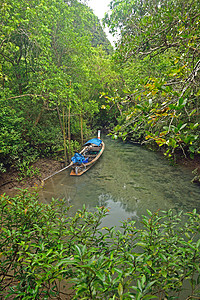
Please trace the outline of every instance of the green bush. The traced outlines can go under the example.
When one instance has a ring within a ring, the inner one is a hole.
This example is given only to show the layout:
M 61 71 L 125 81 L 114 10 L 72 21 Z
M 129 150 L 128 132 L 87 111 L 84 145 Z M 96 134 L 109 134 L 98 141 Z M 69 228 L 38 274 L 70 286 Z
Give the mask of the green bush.
M 39 176 L 40 174 L 40 172 L 38 168 L 34 168 L 33 166 L 30 166 L 30 163 L 24 160 L 20 163 L 18 163 L 18 168 L 19 172 L 18 177 L 18 181 L 22 181 L 24 179 L 31 178 L 35 176 Z
M 105 207 L 97 208 L 94 213 L 88 211 L 84 208 L 76 212 L 75 216 L 70 216 L 70 209 L 63 200 L 54 200 L 48 205 L 40 203 L 37 192 L 30 192 L 23 190 L 13 198 L 2 194 L 0 202 L 0 221 L 1 225 L 0 246 L 1 259 L 0 270 L 0 294 L 3 299 L 41 299 L 59 299 L 63 294 L 73 299 L 187 299 L 179 295 L 184 288 L 186 281 L 190 282 L 191 288 L 187 293 L 189 299 L 197 299 L 200 294 L 199 284 L 200 280 L 200 241 L 199 237 L 200 217 L 196 211 L 175 215 L 172 211 L 156 213 L 147 212 L 149 216 L 143 216 L 141 221 L 142 227 L 137 229 L 134 221 L 127 220 L 122 223 L 120 231 L 113 228 L 101 228 L 101 220 L 109 213 Z M 60 287 L 60 282 L 65 283 L 69 290 L 65 293 Z

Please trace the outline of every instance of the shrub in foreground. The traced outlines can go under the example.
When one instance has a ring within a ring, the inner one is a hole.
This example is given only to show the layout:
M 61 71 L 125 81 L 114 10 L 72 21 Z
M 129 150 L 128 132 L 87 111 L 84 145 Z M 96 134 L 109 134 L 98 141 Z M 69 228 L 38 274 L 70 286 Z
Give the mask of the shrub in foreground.
M 73 216 L 70 216 L 70 209 L 63 200 L 53 200 L 48 206 L 39 202 L 37 192 L 31 193 L 24 189 L 17 196 L 13 197 L 2 195 L 0 201 L 0 222 L 1 226 L 0 245 L 0 296 L 4 299 L 62 299 L 109 299 L 199 299 L 200 291 L 200 240 L 198 236 L 200 227 L 200 217 L 195 210 L 186 214 L 174 215 L 172 211 L 151 213 L 147 211 L 148 216 L 142 216 L 140 229 L 136 228 L 134 221 L 127 220 L 122 223 L 120 231 L 113 228 L 102 228 L 101 221 L 109 213 L 105 207 L 97 208 L 94 213 L 87 211 L 84 207 Z M 190 283 L 191 288 L 187 291 L 187 297 L 181 294 L 185 287 L 185 282 Z M 61 283 L 66 285 L 65 289 L 61 288 Z

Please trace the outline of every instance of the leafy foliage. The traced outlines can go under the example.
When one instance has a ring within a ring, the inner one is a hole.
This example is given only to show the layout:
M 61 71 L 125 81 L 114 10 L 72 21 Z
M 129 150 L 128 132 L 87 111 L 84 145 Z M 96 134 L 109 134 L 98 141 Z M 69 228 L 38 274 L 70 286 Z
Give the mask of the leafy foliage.
M 0 33 L 0 105 L 2 109 L 0 123 L 2 129 L 1 136 L 1 159 L 5 167 L 15 164 L 18 160 L 22 160 L 22 156 L 30 147 L 35 155 L 47 155 L 63 147 L 63 139 L 71 141 L 71 136 L 76 138 L 80 143 L 80 123 L 77 129 L 78 119 L 84 116 L 84 134 L 88 135 L 91 120 L 98 111 L 100 106 L 97 102 L 100 95 L 97 85 L 95 92 L 92 85 L 95 74 L 88 64 L 96 69 L 98 61 L 103 65 L 112 49 L 105 35 L 98 19 L 83 1 L 67 1 L 57 0 L 37 1 L 17 0 L 13 1 L 7 0 L 0 3 L 1 26 Z M 103 80 L 102 72 L 97 80 Z M 71 128 L 64 133 L 66 125 Z M 70 148 L 74 145 L 71 143 Z
M 192 157 L 200 153 L 199 144 L 199 72 L 200 68 L 199 51 L 199 35 L 200 31 L 199 20 L 199 1 L 192 1 L 186 2 L 182 0 L 168 1 L 154 1 L 148 0 L 142 1 L 117 1 L 113 0 L 110 5 L 112 14 L 106 16 L 105 21 L 110 27 L 111 31 L 119 30 L 121 38 L 115 56 L 116 61 L 120 63 L 121 71 L 123 75 L 125 94 L 121 92 L 121 103 L 123 107 L 121 115 L 118 120 L 119 127 L 115 127 L 115 133 L 122 137 L 149 143 L 153 142 L 165 149 L 166 155 L 170 156 L 181 150 L 186 157 L 188 153 Z
M 0 34 L 0 102 L 1 114 L 0 123 L 2 130 L 0 134 L 0 147 L 1 169 L 4 170 L 24 159 L 32 162 L 36 157 L 51 155 L 64 147 L 65 162 L 81 142 L 84 136 L 91 135 L 91 131 L 100 126 L 109 130 L 114 127 L 113 134 L 122 138 L 163 148 L 165 155 L 175 158 L 177 152 L 192 158 L 200 153 L 199 130 L 199 98 L 200 94 L 199 77 L 200 64 L 199 55 L 199 38 L 200 34 L 199 17 L 199 1 L 170 0 L 162 1 L 112 0 L 110 4 L 111 12 L 104 17 L 112 32 L 119 33 L 119 40 L 114 51 L 108 41 L 98 19 L 87 5 L 87 1 L 72 0 L 68 1 L 58 0 L 22 0 L 6 0 L 0 4 L 1 25 Z
M 176 215 L 171 211 L 151 213 L 147 211 L 148 216 L 142 216 L 140 229 L 136 227 L 135 221 L 128 220 L 123 222 L 120 231 L 113 228 L 101 228 L 101 222 L 103 217 L 109 213 L 105 207 L 98 208 L 94 213 L 88 211 L 84 208 L 78 211 L 74 216 L 70 216 L 70 209 L 63 200 L 53 200 L 49 205 L 39 204 L 37 192 L 30 193 L 23 189 L 20 194 L 11 198 L 2 194 L 0 204 L 1 240 L 0 247 L 1 255 L 0 274 L 1 288 L 0 293 L 6 298 L 13 297 L 23 299 L 47 299 L 51 297 L 59 298 L 63 293 L 60 283 L 65 283 L 67 287 L 66 296 L 70 294 L 71 299 L 165 299 L 176 299 L 181 295 L 181 299 L 186 299 L 181 292 L 184 288 L 186 281 L 191 283 L 191 289 L 186 293 L 191 299 L 197 297 L 200 291 L 199 282 L 199 257 L 200 246 L 199 233 L 200 219 L 199 215 L 195 210 L 184 215 L 180 213 Z

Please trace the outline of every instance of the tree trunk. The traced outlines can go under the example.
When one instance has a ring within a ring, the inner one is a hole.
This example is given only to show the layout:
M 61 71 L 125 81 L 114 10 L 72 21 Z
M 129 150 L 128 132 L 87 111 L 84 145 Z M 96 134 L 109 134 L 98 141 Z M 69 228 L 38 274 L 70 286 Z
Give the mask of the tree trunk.
M 69 103 L 69 107 L 68 122 L 68 135 L 69 149 L 69 156 L 71 160 L 71 135 L 70 120 L 70 101 Z
M 67 152 L 66 137 L 65 124 L 65 120 L 64 105 L 63 107 L 63 137 L 64 151 L 64 155 L 65 167 L 67 164 L 67 159 L 69 162 L 68 150 Z

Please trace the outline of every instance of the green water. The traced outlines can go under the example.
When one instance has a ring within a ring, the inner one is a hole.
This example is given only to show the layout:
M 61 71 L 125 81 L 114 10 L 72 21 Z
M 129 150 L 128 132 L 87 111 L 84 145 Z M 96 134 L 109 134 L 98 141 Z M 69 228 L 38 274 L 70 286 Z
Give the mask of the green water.
M 190 171 L 182 167 L 172 166 L 160 154 L 149 151 L 139 146 L 134 145 L 113 140 L 105 137 L 104 140 L 106 147 L 103 155 L 93 168 L 79 177 L 69 175 L 69 170 L 64 171 L 50 179 L 46 181 L 44 188 L 40 193 L 41 200 L 48 203 L 52 197 L 57 198 L 66 198 L 67 204 L 72 205 L 72 212 L 74 212 L 85 204 L 88 209 L 92 211 L 95 207 L 104 205 L 110 209 L 109 216 L 106 217 L 103 223 L 104 226 L 120 226 L 120 221 L 129 218 L 140 221 L 141 215 L 146 214 L 146 208 L 154 212 L 158 210 L 168 210 L 172 208 L 178 211 L 183 210 L 184 212 L 193 210 L 195 207 L 199 211 L 200 191 L 200 187 L 190 182 L 193 177 Z

